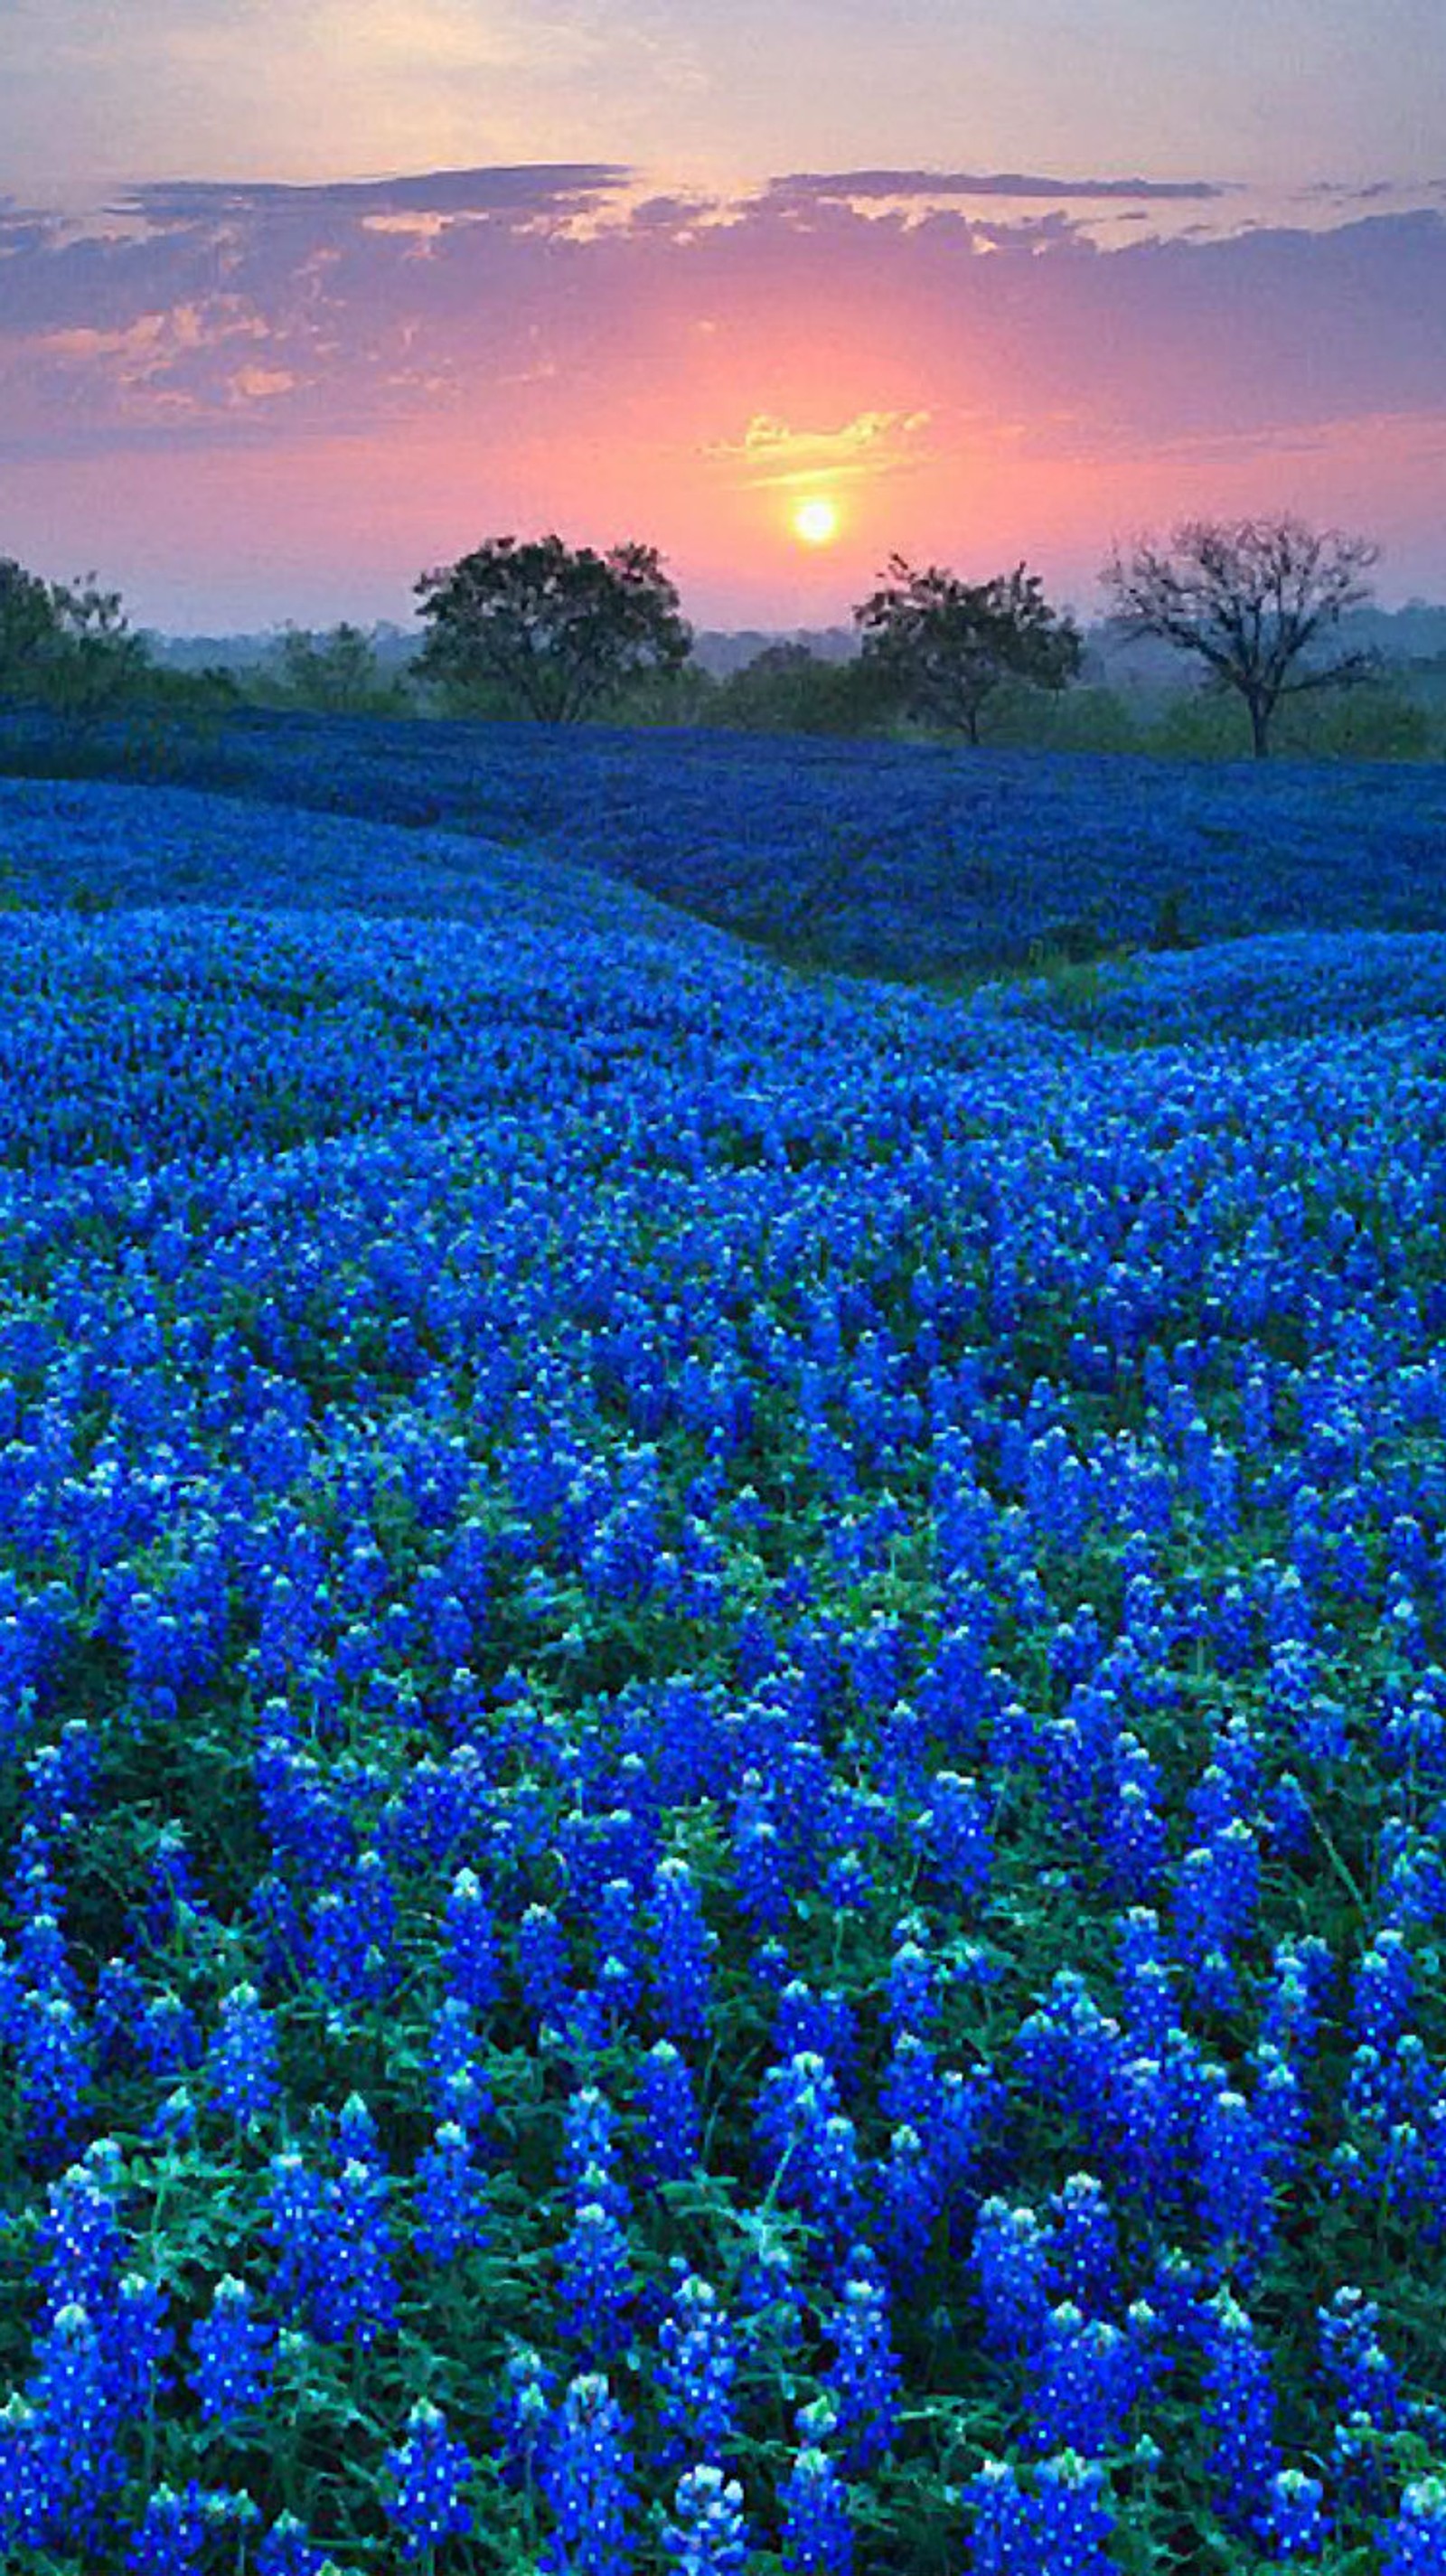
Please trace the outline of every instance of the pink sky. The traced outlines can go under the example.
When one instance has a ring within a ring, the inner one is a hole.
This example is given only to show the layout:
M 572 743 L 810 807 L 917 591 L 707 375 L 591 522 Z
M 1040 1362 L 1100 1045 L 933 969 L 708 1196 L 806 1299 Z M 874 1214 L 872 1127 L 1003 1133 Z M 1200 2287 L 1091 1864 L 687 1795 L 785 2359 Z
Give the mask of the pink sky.
M 725 12 L 693 0 L 559 0 L 526 14 L 506 0 L 316 0 L 160 0 L 132 19 L 85 0 L 14 0 L 0 18 L 0 357 L 0 548 L 59 578 L 96 568 L 144 621 L 192 630 L 409 615 L 416 575 L 501 531 L 658 543 L 697 623 L 841 623 L 894 549 L 981 577 L 1024 557 L 1086 615 L 1111 541 L 1188 515 L 1292 508 L 1381 540 L 1381 596 L 1446 595 L 1446 162 L 1446 51 L 1438 0 L 1379 0 L 1372 41 L 1340 0 L 1098 2 L 1090 46 L 1071 38 L 1056 0 L 1020 0 L 1007 26 L 966 46 L 953 0 L 895 0 L 889 43 L 863 0 L 738 0 Z M 788 524 L 805 494 L 838 504 L 839 541 L 810 554 Z M 148 165 L 203 174 L 149 185 L 121 176 Z M 463 168 L 459 148 L 475 134 L 491 157 Z

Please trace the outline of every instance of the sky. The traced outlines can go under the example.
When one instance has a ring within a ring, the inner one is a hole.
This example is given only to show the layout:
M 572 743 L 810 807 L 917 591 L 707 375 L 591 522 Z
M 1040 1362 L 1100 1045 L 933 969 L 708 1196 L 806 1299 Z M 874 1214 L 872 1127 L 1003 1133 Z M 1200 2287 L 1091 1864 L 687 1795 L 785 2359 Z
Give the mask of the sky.
M 1441 0 L 818 0 L 0 0 L 0 549 L 57 579 L 96 569 L 143 622 L 185 632 L 410 615 L 416 577 L 500 532 L 656 543 L 700 625 L 843 623 L 895 552 L 982 578 L 1024 559 L 1085 615 L 1111 547 L 1191 517 L 1293 511 L 1379 540 L 1381 597 L 1446 596 L 1446 7 Z

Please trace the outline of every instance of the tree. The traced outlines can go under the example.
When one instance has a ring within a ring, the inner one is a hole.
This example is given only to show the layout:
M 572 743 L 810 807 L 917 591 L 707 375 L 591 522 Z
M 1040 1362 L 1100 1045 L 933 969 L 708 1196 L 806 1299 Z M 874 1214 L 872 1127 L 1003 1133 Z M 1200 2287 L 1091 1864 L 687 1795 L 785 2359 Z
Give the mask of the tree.
M 892 691 L 879 663 L 865 664 L 861 657 L 826 659 L 798 640 L 781 639 L 767 645 L 719 685 L 713 720 L 748 731 L 858 735 L 883 722 L 891 710 Z
M 321 713 L 340 715 L 397 715 L 406 711 L 406 691 L 397 676 L 384 671 L 373 640 L 357 626 L 345 620 L 320 635 L 288 625 L 279 646 L 279 677 L 289 703 Z
M 1127 557 L 1117 551 L 1101 576 L 1116 603 L 1112 620 L 1122 633 L 1156 637 L 1205 662 L 1218 688 L 1238 692 L 1248 711 L 1255 757 L 1267 756 L 1272 720 L 1283 698 L 1359 683 L 1377 673 L 1377 656 L 1361 649 L 1321 654 L 1319 648 L 1347 612 L 1371 597 L 1367 574 L 1379 558 L 1379 549 L 1364 537 L 1316 530 L 1289 514 L 1233 522 L 1196 520 L 1177 526 L 1166 548 L 1142 539 Z
M 59 615 L 53 586 L 10 558 L 0 558 L 0 700 L 39 698 L 42 693 L 44 672 L 60 646 Z
M 0 560 L 0 697 L 38 704 L 81 724 L 97 720 L 130 700 L 149 664 L 145 640 L 131 629 L 119 593 L 101 589 L 93 573 L 70 585 L 48 582 L 9 558 Z
M 49 666 L 45 697 L 54 710 L 82 726 L 101 721 L 133 700 L 149 668 L 149 655 L 144 637 L 132 629 L 119 592 L 102 590 L 93 572 L 74 585 L 56 586 L 55 591 L 61 646 Z
M 417 666 L 419 678 L 436 680 L 454 700 L 497 691 L 511 709 L 543 722 L 574 722 L 588 715 L 639 672 L 680 670 L 691 650 L 691 631 L 679 614 L 679 599 L 655 549 L 638 543 L 621 544 L 602 555 L 589 548 L 571 549 L 554 534 L 532 542 L 496 537 L 448 568 L 424 574 L 415 587 L 431 629 Z
M 1021 563 L 1013 572 L 972 585 L 939 566 L 917 571 L 896 554 L 889 561 L 882 587 L 854 610 L 865 661 L 876 664 L 892 679 L 902 709 L 920 719 L 963 731 L 972 745 L 979 742 L 981 714 L 992 695 L 1009 680 L 1060 691 L 1078 674 L 1083 643 L 1070 617 L 1052 609 L 1043 597 L 1042 581 Z

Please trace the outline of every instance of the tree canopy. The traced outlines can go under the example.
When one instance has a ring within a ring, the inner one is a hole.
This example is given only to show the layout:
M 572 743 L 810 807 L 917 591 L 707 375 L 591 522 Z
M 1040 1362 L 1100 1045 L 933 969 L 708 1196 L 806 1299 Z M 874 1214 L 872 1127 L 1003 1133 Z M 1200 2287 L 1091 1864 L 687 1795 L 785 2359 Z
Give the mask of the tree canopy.
M 888 672 L 903 710 L 925 721 L 964 731 L 971 744 L 980 741 L 980 718 L 990 698 L 1009 680 L 1051 690 L 1063 689 L 1079 671 L 1083 643 L 1070 617 L 1054 610 L 1044 598 L 1042 580 L 1021 563 L 1010 573 L 972 584 L 936 565 L 919 571 L 894 554 L 881 587 L 854 611 L 865 657 Z
M 454 701 L 489 693 L 517 713 L 542 721 L 571 723 L 591 714 L 641 672 L 680 670 L 691 650 L 691 631 L 681 616 L 678 595 L 653 547 L 630 541 L 601 554 L 590 548 L 569 548 L 557 535 L 524 542 L 508 535 L 490 540 L 449 567 L 424 574 L 415 587 L 430 630 L 417 667 L 418 678 L 438 683 Z
M 145 641 L 130 626 L 119 592 L 102 589 L 93 573 L 68 585 L 47 581 L 8 557 L 0 560 L 0 699 L 36 703 L 83 723 L 102 717 L 130 699 L 149 662 Z
M 1369 650 L 1324 651 L 1320 649 L 1345 614 L 1372 596 L 1367 575 L 1379 558 L 1379 549 L 1365 537 L 1312 528 L 1295 516 L 1229 521 L 1190 520 L 1176 527 L 1167 545 L 1140 539 L 1126 555 L 1117 551 L 1101 576 L 1115 601 L 1114 622 L 1121 632 L 1155 637 L 1205 662 L 1218 687 L 1238 693 L 1248 709 L 1255 757 L 1266 757 L 1276 709 L 1286 697 L 1354 684 L 1376 675 L 1379 660 Z

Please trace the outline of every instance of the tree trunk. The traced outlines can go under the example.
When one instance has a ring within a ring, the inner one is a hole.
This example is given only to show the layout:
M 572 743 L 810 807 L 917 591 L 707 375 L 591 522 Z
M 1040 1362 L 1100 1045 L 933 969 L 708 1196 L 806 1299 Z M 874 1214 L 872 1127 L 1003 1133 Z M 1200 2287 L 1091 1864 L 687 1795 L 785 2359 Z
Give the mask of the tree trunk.
M 1248 702 L 1251 723 L 1253 757 L 1260 761 L 1268 757 L 1269 744 L 1268 739 L 1271 709 L 1264 703 L 1252 697 Z

